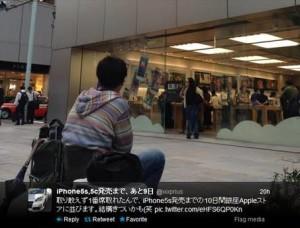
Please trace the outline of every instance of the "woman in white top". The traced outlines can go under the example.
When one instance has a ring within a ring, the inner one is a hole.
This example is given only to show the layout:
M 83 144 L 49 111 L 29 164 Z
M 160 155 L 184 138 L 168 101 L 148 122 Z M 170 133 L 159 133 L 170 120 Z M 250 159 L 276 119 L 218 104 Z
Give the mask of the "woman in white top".
M 212 93 L 211 102 L 213 109 L 220 109 L 222 108 L 222 104 L 220 99 L 217 95 L 215 91 L 213 89 Z

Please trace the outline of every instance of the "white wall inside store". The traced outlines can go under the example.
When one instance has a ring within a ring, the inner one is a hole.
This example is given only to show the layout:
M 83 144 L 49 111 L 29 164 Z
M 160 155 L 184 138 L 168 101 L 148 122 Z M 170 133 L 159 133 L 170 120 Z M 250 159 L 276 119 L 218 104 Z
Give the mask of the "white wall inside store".
M 158 67 L 163 70 L 173 70 L 181 72 L 185 72 L 187 76 L 192 76 L 194 71 L 210 72 L 213 74 L 219 75 L 238 76 L 238 75 L 252 77 L 270 79 L 277 79 L 279 75 L 261 71 L 242 68 L 238 68 L 222 65 L 212 63 L 208 63 L 192 60 L 187 60 L 171 57 L 166 57 L 158 55 L 152 54 L 146 54 L 149 58 L 149 66 L 153 66 Z M 116 55 L 126 60 L 133 65 L 138 65 L 140 57 L 142 53 L 138 52 L 121 52 Z

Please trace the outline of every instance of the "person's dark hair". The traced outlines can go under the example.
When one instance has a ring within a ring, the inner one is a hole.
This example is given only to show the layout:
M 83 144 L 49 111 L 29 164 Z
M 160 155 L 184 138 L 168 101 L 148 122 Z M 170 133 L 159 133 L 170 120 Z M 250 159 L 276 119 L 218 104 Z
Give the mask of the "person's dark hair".
M 293 82 L 291 80 L 287 80 L 286 83 L 286 85 L 290 85 L 288 86 L 293 85 Z
M 212 90 L 212 96 L 215 96 L 216 95 L 216 91 L 214 90 Z
M 21 86 L 20 89 L 21 90 L 25 90 L 25 86 Z
M 270 95 L 270 97 L 276 97 L 276 92 L 274 91 L 272 91 Z
M 264 94 L 264 89 L 260 89 L 260 93 L 263 94 Z
M 98 86 L 100 86 L 106 89 L 114 89 L 120 86 L 124 83 L 125 78 L 127 75 L 127 68 L 126 64 L 122 59 L 115 57 L 107 56 L 102 60 L 98 63 L 97 70 L 96 75 L 97 73 L 98 82 Z
M 193 78 L 189 77 L 191 78 L 188 78 L 188 82 L 189 86 L 192 85 L 196 86 L 195 85 L 195 82 Z
M 243 90 L 244 88 L 247 89 L 247 86 L 243 85 L 241 87 L 240 85 L 240 90 Z
M 32 91 L 32 87 L 30 85 L 28 88 L 28 91 Z
M 196 85 L 194 80 L 192 79 L 194 78 L 188 78 L 188 91 L 196 93 Z
M 196 86 L 195 82 L 192 78 L 188 78 L 188 84 L 189 82 L 188 88 L 186 92 L 186 99 L 187 105 L 192 104 L 195 102 L 196 96 Z
M 226 91 L 228 89 L 226 84 L 224 83 L 222 86 L 222 90 Z

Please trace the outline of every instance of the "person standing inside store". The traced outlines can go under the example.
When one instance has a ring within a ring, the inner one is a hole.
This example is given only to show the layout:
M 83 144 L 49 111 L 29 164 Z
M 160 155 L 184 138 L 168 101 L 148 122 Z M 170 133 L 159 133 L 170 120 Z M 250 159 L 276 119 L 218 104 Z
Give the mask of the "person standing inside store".
M 213 89 L 212 92 L 211 103 L 214 110 L 216 109 L 220 109 L 222 104 L 221 105 L 221 101 L 220 99 L 216 93 L 215 89 L 214 91 Z
M 158 98 L 158 106 L 160 111 L 161 117 L 161 124 L 164 129 L 165 127 L 165 123 L 166 115 L 165 111 L 166 109 L 166 105 L 167 97 L 166 90 L 161 93 L 161 94 Z
M 182 88 L 179 95 L 180 95 L 180 98 L 182 98 L 182 121 L 181 125 L 182 127 L 182 131 L 179 133 L 184 134 L 185 134 L 186 126 L 186 108 L 185 93 L 187 89 L 187 83 L 188 85 L 187 81 Z
M 224 128 L 231 128 L 231 120 L 230 116 L 231 112 L 231 106 L 232 102 L 231 95 L 231 90 L 226 87 L 228 86 L 224 85 L 223 84 L 223 89 L 221 93 L 221 97 L 222 113 L 221 127 Z
M 264 94 L 264 89 L 260 89 L 259 92 L 256 97 L 257 103 L 257 105 L 268 105 L 269 103 L 268 97 Z M 263 124 L 262 115 L 262 110 L 258 110 L 257 113 L 257 122 L 261 124 L 262 126 Z
M 14 103 L 16 106 L 16 125 L 24 125 L 25 121 L 24 120 L 25 111 L 25 107 L 28 101 L 28 97 L 24 86 L 22 86 L 21 85 L 20 90 L 17 94 Z
M 4 102 L 4 91 L 3 86 L 1 81 L 0 84 L 0 108 L 1 106 Z
M 249 111 L 250 97 L 249 99 L 250 94 L 245 85 L 243 85 L 242 87 L 241 85 L 240 91 L 237 95 L 237 104 L 239 108 L 238 111 L 238 120 L 239 122 L 250 119 L 249 118 Z
M 37 103 L 37 94 L 33 90 L 31 86 L 29 86 L 27 90 L 28 101 L 27 110 L 27 123 L 29 124 L 33 124 L 34 120 L 34 113 Z
M 214 120 L 215 122 L 213 123 L 216 128 L 218 127 L 217 125 L 221 119 L 221 113 L 218 111 L 221 110 L 222 106 L 222 104 L 219 96 L 217 95 L 215 90 L 212 90 L 211 102 L 213 110 L 214 116 Z
M 292 117 L 299 116 L 299 110 L 300 106 L 299 101 L 299 93 L 298 89 L 294 85 L 292 81 L 288 80 L 286 83 L 287 86 L 284 88 L 282 94 L 280 98 L 281 106 L 283 111 L 283 115 L 284 119 L 290 118 Z
M 0 126 L 2 122 L 1 123 L 1 118 L 2 114 L 1 111 L 1 107 L 4 102 L 4 90 L 2 84 L 2 82 L 0 82 Z
M 204 114 L 204 118 L 203 123 L 204 128 L 209 129 L 210 129 L 212 124 L 211 117 L 212 106 L 211 101 L 211 96 L 209 91 L 207 87 L 203 87 L 203 103 L 204 111 L 203 109 Z
M 269 105 L 271 105 L 271 106 L 280 108 L 280 101 L 278 97 L 277 96 L 275 91 L 272 91 L 269 98 Z M 277 123 L 276 114 L 277 113 L 273 111 L 269 111 L 268 113 L 268 117 L 271 122 L 271 124 L 276 125 Z
M 82 92 L 77 98 L 71 110 L 68 115 L 63 132 L 63 141 L 66 147 L 75 145 L 94 150 L 93 157 L 105 153 L 130 153 L 133 145 L 133 136 L 132 127 L 130 122 L 129 107 L 128 102 L 120 95 L 120 91 L 127 75 L 127 67 L 125 62 L 119 58 L 108 56 L 98 63 L 96 72 L 98 80 L 97 88 L 91 88 Z M 158 185 L 164 169 L 165 161 L 165 155 L 158 149 L 148 149 L 137 155 L 141 163 L 143 174 L 144 183 L 150 188 L 156 189 Z M 83 161 L 80 167 L 73 167 L 78 171 L 85 173 L 86 165 Z M 84 160 L 89 160 L 89 154 L 83 159 Z M 69 174 L 75 170 L 68 170 Z
M 264 90 L 265 89 L 260 89 L 260 91 L 258 95 L 257 96 L 257 101 L 258 101 L 260 105 L 267 105 L 268 103 L 268 97 L 265 95 Z
M 186 90 L 185 94 L 186 110 L 187 128 L 187 132 L 186 136 L 189 140 L 191 137 L 192 134 L 196 140 L 199 138 L 198 119 L 200 109 L 203 102 L 203 99 L 201 95 L 199 90 L 197 90 L 197 87 L 194 80 L 190 77 L 188 80 L 188 87 Z
M 257 98 L 259 94 L 258 89 L 255 88 L 254 91 L 251 96 L 250 100 L 252 105 L 255 106 L 253 105 L 258 105 L 259 104 L 259 100 L 258 102 Z

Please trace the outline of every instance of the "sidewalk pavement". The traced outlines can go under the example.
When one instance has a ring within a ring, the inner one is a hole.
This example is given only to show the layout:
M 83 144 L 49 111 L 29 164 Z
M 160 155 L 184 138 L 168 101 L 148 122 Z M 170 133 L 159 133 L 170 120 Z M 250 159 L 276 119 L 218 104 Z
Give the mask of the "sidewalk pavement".
M 135 133 L 134 140 L 133 152 L 138 153 L 147 148 L 158 148 L 164 151 L 166 158 L 166 165 L 162 180 L 166 182 L 217 182 L 221 181 L 228 182 L 256 182 L 271 181 L 275 172 L 282 173 L 283 168 L 295 168 L 300 169 L 300 148 L 294 148 L 253 144 L 238 142 L 223 141 L 215 139 L 200 138 L 200 140 L 189 140 L 185 139 L 184 135 L 160 135 L 148 133 Z M 32 125 L 15 126 L 9 121 L 4 121 L 0 127 L 0 182 L 14 177 L 26 159 L 30 152 L 31 144 L 33 138 L 37 137 L 39 127 L 43 126 L 40 122 Z

